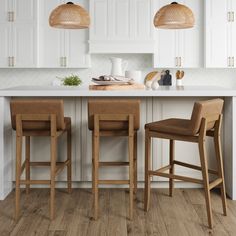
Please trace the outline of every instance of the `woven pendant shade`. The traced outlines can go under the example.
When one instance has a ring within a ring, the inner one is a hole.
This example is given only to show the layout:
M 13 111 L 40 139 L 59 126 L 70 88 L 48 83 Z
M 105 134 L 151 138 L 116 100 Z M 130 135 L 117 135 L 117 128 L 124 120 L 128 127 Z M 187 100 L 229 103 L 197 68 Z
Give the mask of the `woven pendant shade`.
M 154 23 L 155 27 L 159 28 L 168 29 L 179 29 L 192 28 L 194 25 L 195 21 L 193 13 L 190 8 L 184 5 L 174 2 L 161 8 L 156 14 L 154 18 Z
M 66 3 L 68 4 L 64 4 L 60 5 L 51 12 L 49 19 L 49 23 L 51 27 L 61 28 L 68 29 L 81 29 L 88 28 L 90 24 L 90 18 L 88 13 L 85 9 L 78 5 L 71 2 Z

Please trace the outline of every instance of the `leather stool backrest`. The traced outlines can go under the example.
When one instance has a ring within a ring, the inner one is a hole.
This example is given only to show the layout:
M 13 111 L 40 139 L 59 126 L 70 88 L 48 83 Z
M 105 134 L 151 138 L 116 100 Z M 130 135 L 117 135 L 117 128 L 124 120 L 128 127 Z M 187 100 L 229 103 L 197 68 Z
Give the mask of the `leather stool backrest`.
M 15 131 L 16 127 L 16 115 L 19 114 L 54 114 L 56 115 L 57 125 L 57 130 L 61 130 L 65 129 L 64 116 L 64 105 L 63 100 L 57 99 L 48 100 L 44 99 L 39 100 L 29 99 L 15 99 L 10 102 L 10 104 L 12 127 Z M 50 122 L 44 121 L 24 121 L 22 125 L 24 131 L 25 130 L 50 130 Z
M 191 123 L 192 129 L 194 134 L 197 134 L 199 131 L 202 119 L 203 118 L 207 118 L 214 115 L 221 115 L 222 113 L 224 101 L 221 99 L 214 99 L 210 100 L 195 102 L 192 113 L 191 119 Z M 207 130 L 214 128 L 215 122 L 209 122 L 207 125 Z
M 94 115 L 97 114 L 129 114 L 134 115 L 134 130 L 138 130 L 140 126 L 140 100 L 132 99 L 92 99 L 88 101 L 88 126 L 90 130 L 94 130 Z M 101 122 L 100 123 L 100 130 L 127 130 L 128 128 L 128 122 L 116 121 L 103 121 Z

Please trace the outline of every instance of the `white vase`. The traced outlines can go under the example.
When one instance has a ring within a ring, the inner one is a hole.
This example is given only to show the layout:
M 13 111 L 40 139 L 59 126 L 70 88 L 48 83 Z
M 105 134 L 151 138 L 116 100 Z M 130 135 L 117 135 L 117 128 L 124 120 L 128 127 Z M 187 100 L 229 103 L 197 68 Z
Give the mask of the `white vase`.
M 124 76 L 123 70 L 124 71 L 122 67 L 123 67 L 123 63 L 125 63 L 124 67 L 125 66 L 126 67 L 128 63 L 126 62 L 127 61 L 123 62 L 122 58 L 111 57 L 110 60 L 112 64 L 111 73 L 112 76 Z

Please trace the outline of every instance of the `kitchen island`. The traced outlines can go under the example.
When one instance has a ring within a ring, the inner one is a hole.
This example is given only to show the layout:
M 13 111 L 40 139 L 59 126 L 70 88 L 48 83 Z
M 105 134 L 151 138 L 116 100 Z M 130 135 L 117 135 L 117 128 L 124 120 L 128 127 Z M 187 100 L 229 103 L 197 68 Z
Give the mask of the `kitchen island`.
M 11 127 L 9 103 L 11 98 L 63 98 L 65 105 L 65 115 L 71 117 L 72 121 L 72 159 L 73 183 L 74 187 L 91 187 L 91 134 L 87 127 L 87 100 L 90 98 L 141 98 L 141 127 L 138 133 L 138 173 L 139 187 L 143 187 L 144 173 L 144 125 L 145 123 L 172 117 L 190 118 L 193 105 L 195 101 L 219 97 L 225 100 L 224 110 L 223 143 L 223 153 L 225 169 L 225 178 L 227 193 L 232 199 L 236 200 L 236 146 L 233 145 L 236 137 L 236 90 L 217 87 L 201 87 L 197 86 L 175 87 L 161 87 L 156 90 L 97 91 L 91 91 L 86 87 L 75 88 L 63 87 L 43 87 L 24 86 L 0 90 L 0 112 L 2 116 L 0 123 L 0 200 L 4 199 L 11 191 L 13 187 L 15 159 L 15 133 Z M 101 152 L 101 159 L 108 160 L 112 155 L 113 160 L 123 160 L 126 156 L 127 143 L 122 138 L 118 137 L 115 139 L 102 139 Z M 181 161 L 187 161 L 195 164 L 199 164 L 199 156 L 196 144 L 183 144 L 177 141 L 176 150 L 176 158 Z M 168 143 L 164 140 L 154 140 L 152 147 L 153 161 L 152 166 L 156 169 L 168 162 Z M 31 151 L 32 159 L 41 161 L 48 160 L 50 152 L 50 147 L 46 139 L 39 137 L 35 143 L 32 139 L 32 149 Z M 117 168 L 113 169 L 108 169 L 101 170 L 100 174 L 103 179 L 108 179 L 111 174 L 113 178 L 124 178 L 128 175 L 125 170 Z M 215 168 L 215 163 L 213 146 L 210 139 L 207 143 L 209 158 L 209 166 Z M 32 169 L 32 177 L 37 178 L 44 179 L 48 178 L 48 172 L 43 169 Z M 187 175 L 194 177 L 201 177 L 201 175 L 191 170 L 180 167 L 176 169 L 177 173 Z M 153 187 L 167 187 L 166 179 L 153 177 Z M 59 145 L 58 158 L 61 159 L 65 157 L 64 140 L 62 139 Z M 177 182 L 175 187 L 199 187 L 193 184 Z M 66 175 L 62 175 L 58 180 L 58 186 L 63 188 Z

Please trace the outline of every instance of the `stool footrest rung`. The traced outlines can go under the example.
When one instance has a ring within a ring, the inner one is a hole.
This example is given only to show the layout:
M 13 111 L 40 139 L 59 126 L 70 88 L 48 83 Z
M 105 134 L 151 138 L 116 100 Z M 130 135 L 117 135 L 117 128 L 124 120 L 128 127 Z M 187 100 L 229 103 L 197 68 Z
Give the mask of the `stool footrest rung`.
M 116 166 L 129 166 L 129 162 L 99 162 L 99 167 Z
M 172 166 L 171 165 L 167 165 L 167 166 L 161 168 L 157 170 L 154 171 L 156 172 L 160 172 L 161 173 L 166 171 L 170 169 L 171 169 Z
M 20 180 L 20 184 L 50 184 L 50 180 Z
M 115 184 L 119 185 L 124 184 L 128 184 L 131 182 L 128 180 L 98 180 L 98 183 L 101 184 Z
M 214 188 L 223 182 L 222 178 L 219 178 L 213 181 L 209 184 L 209 188 L 210 190 Z
M 173 174 L 163 173 L 156 171 L 149 171 L 149 172 L 150 175 L 154 175 L 162 177 L 164 177 L 172 179 L 176 179 L 184 181 L 189 182 L 200 184 L 204 183 L 203 182 L 203 180 L 192 178 L 186 176 L 182 176 Z
M 203 169 L 199 166 L 198 166 L 182 162 L 175 160 L 172 162 L 177 165 L 183 166 L 184 167 L 193 169 L 201 171 Z M 208 172 L 212 174 L 218 175 L 218 172 L 215 170 L 208 169 Z

